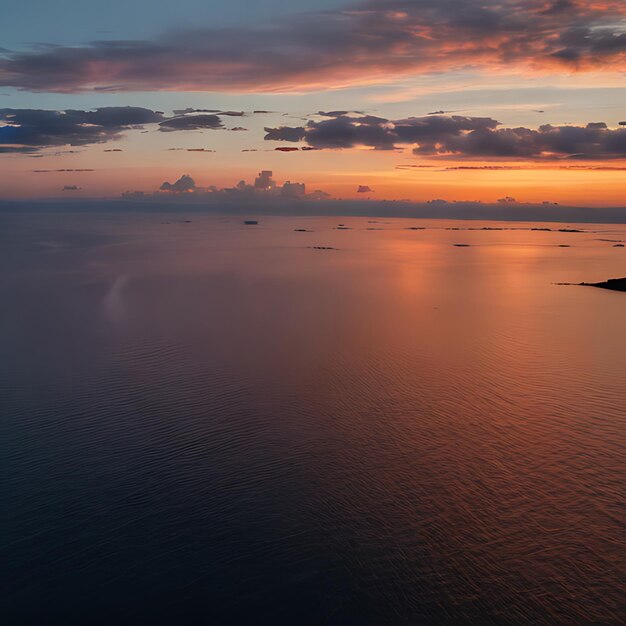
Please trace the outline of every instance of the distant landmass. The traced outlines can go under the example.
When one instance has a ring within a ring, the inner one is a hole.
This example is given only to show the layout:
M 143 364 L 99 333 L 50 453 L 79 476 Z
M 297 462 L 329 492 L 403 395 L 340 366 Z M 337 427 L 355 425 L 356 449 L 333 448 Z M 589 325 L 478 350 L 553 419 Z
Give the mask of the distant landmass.
M 231 198 L 206 194 L 198 195 L 190 194 L 176 197 L 148 196 L 144 198 L 102 199 L 75 199 L 10 200 L 0 201 L 0 211 L 21 211 L 25 210 L 44 211 L 148 211 L 165 212 L 182 210 L 186 211 L 259 217 L 269 215 L 370 217 L 474 220 L 497 221 L 515 221 L 541 223 L 583 223 L 626 224 L 626 207 L 584 207 L 535 204 L 490 204 L 475 202 L 437 202 L 423 203 L 406 201 L 356 200 L 301 200 L 281 197 L 263 198 Z

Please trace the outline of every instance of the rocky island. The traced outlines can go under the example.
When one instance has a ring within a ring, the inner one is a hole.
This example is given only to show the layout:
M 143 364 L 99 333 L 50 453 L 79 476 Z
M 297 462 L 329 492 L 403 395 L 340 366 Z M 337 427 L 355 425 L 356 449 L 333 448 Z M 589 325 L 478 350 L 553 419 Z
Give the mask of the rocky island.
M 605 281 L 596 283 L 580 283 L 584 286 L 589 286 L 617 291 L 626 292 L 626 277 L 622 278 L 609 279 Z

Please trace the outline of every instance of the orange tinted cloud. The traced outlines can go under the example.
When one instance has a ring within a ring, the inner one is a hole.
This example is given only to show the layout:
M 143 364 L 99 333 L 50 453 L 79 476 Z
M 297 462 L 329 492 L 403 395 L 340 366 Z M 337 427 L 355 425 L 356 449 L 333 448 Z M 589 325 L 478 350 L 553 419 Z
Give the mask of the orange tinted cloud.
M 269 25 L 236 27 L 219 30 L 203 29 L 144 42 L 100 41 L 81 47 L 55 47 L 5 55 L 0 62 L 0 85 L 39 91 L 72 92 L 91 89 L 130 90 L 288 91 L 385 82 L 392 77 L 466 67 L 494 69 L 513 68 L 547 72 L 606 70 L 620 71 L 626 58 L 626 3 L 619 1 L 593 2 L 566 0 L 485 0 L 479 3 L 474 0 L 373 0 L 355 5 L 351 10 L 326 11 L 286 18 Z

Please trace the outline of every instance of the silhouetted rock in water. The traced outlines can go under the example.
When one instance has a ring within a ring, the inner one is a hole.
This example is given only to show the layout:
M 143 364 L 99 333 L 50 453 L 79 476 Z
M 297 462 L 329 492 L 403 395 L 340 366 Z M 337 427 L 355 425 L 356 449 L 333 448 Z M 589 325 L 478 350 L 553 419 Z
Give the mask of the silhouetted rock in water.
M 352 228 L 344 226 L 339 226 L 335 228 L 337 229 L 335 230 L 349 230 Z
M 621 248 L 625 247 L 624 244 L 618 243 L 620 244 L 614 244 L 613 247 Z
M 562 228 L 557 230 L 559 231 L 557 232 L 577 233 L 581 233 L 584 232 L 583 230 L 575 229 Z
M 425 227 L 407 227 L 406 230 L 424 230 L 427 228 Z
M 573 286 L 588 286 L 605 289 L 616 291 L 626 292 L 626 277 L 624 278 L 609 279 L 605 281 L 596 283 L 588 283 L 584 282 L 580 283 L 556 283 L 556 285 Z
M 252 220 L 245 220 L 244 223 L 246 225 L 258 225 L 258 221 Z
M 626 292 L 626 277 L 624 278 L 608 279 L 607 281 L 595 283 L 580 283 L 580 285 L 585 286 L 589 286 L 611 290 L 617 291 Z
M 367 227 L 366 230 L 373 231 L 381 231 L 385 229 L 373 227 Z
M 532 231 L 539 231 L 548 232 L 552 232 L 552 229 L 548 228 L 543 228 L 536 227 L 529 229 Z
M 470 244 L 465 244 L 455 243 L 457 244 L 453 244 L 453 246 L 458 247 L 470 247 Z
M 294 232 L 315 232 L 311 230 L 296 228 L 298 229 L 294 229 Z
M 557 247 L 563 248 L 567 248 L 571 247 L 570 245 L 566 244 L 561 244 Z
M 313 246 L 309 248 L 311 249 L 318 250 L 334 250 L 337 249 L 332 247 L 326 246 Z

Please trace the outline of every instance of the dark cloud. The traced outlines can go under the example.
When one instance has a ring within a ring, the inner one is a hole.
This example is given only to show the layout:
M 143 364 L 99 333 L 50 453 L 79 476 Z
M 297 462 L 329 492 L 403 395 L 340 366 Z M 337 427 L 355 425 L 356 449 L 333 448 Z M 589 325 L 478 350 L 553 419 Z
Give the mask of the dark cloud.
M 276 128 L 265 128 L 266 133 L 265 138 L 267 140 L 284 141 L 295 142 L 302 141 L 306 135 L 306 129 L 303 127 L 290 127 L 283 126 Z
M 234 127 L 227 130 L 233 131 L 237 131 L 242 132 L 240 131 L 245 131 L 249 130 L 247 128 L 238 126 L 239 127 Z
M 401 165 L 396 165 L 396 169 L 413 169 L 432 168 L 436 166 L 429 164 L 428 164 L 399 164 Z
M 81 190 L 81 187 L 80 187 L 76 185 L 66 185 L 63 187 L 63 191 L 76 191 Z
M 576 4 L 571 0 L 557 0 L 544 9 L 542 13 L 546 15 L 554 15 L 576 10 Z
M 184 109 L 174 109 L 173 114 L 177 116 L 189 114 L 194 113 L 210 113 L 212 114 L 219 113 L 220 109 L 200 109 L 188 107 Z
M 318 111 L 317 115 L 324 117 L 338 117 L 347 115 L 351 112 L 350 111 L 344 110 L 339 110 L 335 111 L 327 111 L 329 112 L 322 111 Z
M 457 166 L 445 167 L 442 171 L 535 171 L 556 170 L 567 171 L 626 171 L 626 166 L 607 166 L 585 165 L 552 165 L 546 166 L 545 164 L 537 165 L 499 165 L 477 166 Z
M 544 125 L 535 130 L 522 127 L 514 128 L 480 129 L 457 136 L 443 137 L 434 153 L 478 157 L 526 158 L 541 159 L 568 158 L 597 159 L 626 158 L 626 129 L 610 129 L 603 123 L 591 123 L 585 126 L 562 126 Z M 420 146 L 414 149 L 415 154 L 433 154 L 433 149 L 424 149 Z
M 65 168 L 63 169 L 43 169 L 31 170 L 35 173 L 40 173 L 61 172 L 92 172 L 96 170 L 89 168 Z
M 196 185 L 194 180 L 187 174 L 183 175 L 174 183 L 165 182 L 161 185 L 160 190 L 165 192 L 174 193 L 185 193 L 192 192 L 196 190 Z
M 182 109 L 174 109 L 172 113 L 176 116 L 183 116 L 191 114 L 202 113 L 212 114 L 219 115 L 228 116 L 241 117 L 246 115 L 244 111 L 223 111 L 220 109 L 204 109 L 189 107 Z
M 68 145 L 75 146 L 107 142 L 122 137 L 125 131 L 140 127 L 144 124 L 158 122 L 163 119 L 162 114 L 140 107 L 103 107 L 91 111 L 75 110 L 56 111 L 32 109 L 0 109 L 0 121 L 5 125 L 0 127 L 0 148 L 5 152 L 33 152 L 42 148 Z
M 89 111 L 68 109 L 60 111 L 33 109 L 19 109 L 5 108 L 0 110 L 0 154 L 34 154 L 45 148 L 69 145 L 78 146 L 107 142 L 121 138 L 126 131 L 142 129 L 145 124 L 158 124 L 161 131 L 212 129 L 224 128 L 219 116 L 211 114 L 197 114 L 195 109 L 184 109 L 185 114 L 169 118 L 164 117 L 163 112 L 139 107 L 121 106 L 119 107 L 104 107 Z M 107 152 L 122 152 L 118 147 L 103 150 Z M 240 115 L 236 112 L 226 112 L 226 115 Z
M 121 90 L 262 90 L 315 88 L 387 80 L 399 76 L 465 67 L 502 69 L 533 68 L 556 72 L 602 68 L 621 69 L 626 51 L 626 4 L 621 0 L 588 1 L 559 0 L 550 3 L 543 0 L 368 0 L 347 7 L 282 18 L 271 23 L 170 33 L 151 41 L 97 41 L 81 46 L 40 46 L 30 51 L 6 52 L 0 60 L 0 85 L 39 91 L 69 92 L 94 89 Z
M 313 148 L 350 148 L 358 146 L 365 146 L 377 149 L 392 149 L 398 146 L 413 146 L 414 154 L 427 156 L 488 157 L 544 159 L 559 158 L 626 158 L 626 129 L 612 129 L 602 122 L 593 122 L 583 126 L 562 126 L 544 125 L 535 130 L 523 127 L 513 128 L 501 128 L 499 122 L 491 118 L 458 116 L 441 116 L 412 117 L 398 120 L 392 120 L 371 116 L 352 117 L 341 116 L 319 121 L 311 121 L 304 127 L 290 127 L 266 128 L 265 140 L 304 141 Z
M 266 128 L 265 140 L 278 140 L 294 142 L 304 140 L 312 147 L 321 148 L 347 148 L 359 145 L 366 145 L 381 149 L 389 149 L 394 147 L 394 137 L 387 126 L 389 122 L 385 119 L 367 115 L 355 118 L 346 116 L 334 117 L 320 121 L 309 121 L 306 127 L 292 127 Z
M 219 116 L 212 114 L 194 114 L 179 116 L 167 119 L 159 123 L 159 130 L 165 132 L 193 130 L 211 130 L 224 128 Z

